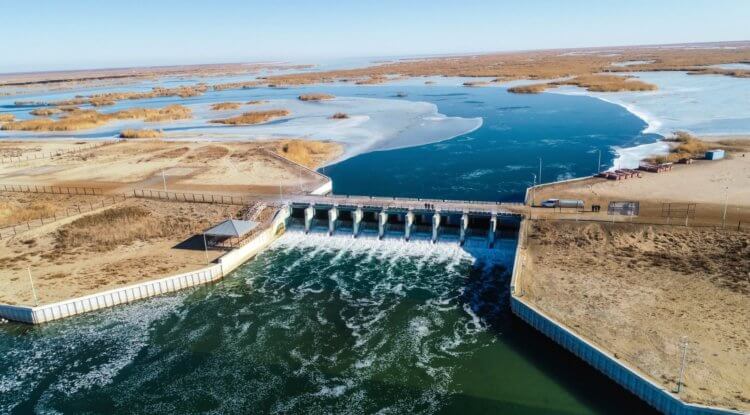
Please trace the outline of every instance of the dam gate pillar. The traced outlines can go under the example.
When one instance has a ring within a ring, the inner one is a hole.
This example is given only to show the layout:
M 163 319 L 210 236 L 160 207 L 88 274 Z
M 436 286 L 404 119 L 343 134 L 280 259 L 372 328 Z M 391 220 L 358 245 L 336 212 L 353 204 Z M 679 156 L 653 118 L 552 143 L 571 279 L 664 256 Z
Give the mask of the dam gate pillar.
M 412 211 L 408 211 L 405 216 L 405 241 L 409 241 L 411 235 L 411 231 L 414 221 L 415 217 L 413 212 Z
M 433 214 L 432 229 L 432 238 L 431 240 L 433 244 L 437 242 L 439 235 L 439 230 L 441 218 L 441 215 L 437 212 Z
M 338 218 L 338 209 L 334 206 L 328 211 L 329 227 L 329 231 L 328 229 L 329 236 L 333 235 L 335 231 L 336 226 L 336 222 Z
M 309 233 L 312 226 L 313 219 L 315 215 L 315 209 L 313 205 L 311 205 L 304 209 L 304 227 L 305 233 Z
M 469 223 L 469 218 L 468 214 L 464 213 L 461 217 L 460 224 L 460 231 L 459 244 L 462 245 L 464 244 L 468 227 Z
M 353 225 L 352 227 L 353 231 L 352 235 L 354 239 L 357 237 L 359 233 L 359 228 L 362 220 L 363 214 L 362 209 L 358 207 L 352 214 Z
M 388 213 L 385 211 L 381 211 L 378 215 L 378 230 L 379 228 L 378 237 L 379 239 L 383 239 L 385 235 L 386 227 L 388 219 Z

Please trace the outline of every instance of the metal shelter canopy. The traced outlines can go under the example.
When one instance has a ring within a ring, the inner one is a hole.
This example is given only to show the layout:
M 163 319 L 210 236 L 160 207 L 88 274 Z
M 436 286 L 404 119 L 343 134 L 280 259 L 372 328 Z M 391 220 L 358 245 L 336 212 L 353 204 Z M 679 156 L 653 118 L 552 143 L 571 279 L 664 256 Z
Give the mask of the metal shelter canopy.
M 217 237 L 234 237 L 238 238 L 244 236 L 258 226 L 258 222 L 232 219 L 228 219 L 205 231 L 203 235 Z

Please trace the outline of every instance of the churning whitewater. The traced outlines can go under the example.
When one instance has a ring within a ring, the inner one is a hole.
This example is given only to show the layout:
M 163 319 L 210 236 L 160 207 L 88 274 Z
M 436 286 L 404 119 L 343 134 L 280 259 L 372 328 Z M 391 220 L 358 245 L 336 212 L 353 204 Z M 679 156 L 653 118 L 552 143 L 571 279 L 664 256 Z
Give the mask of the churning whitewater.
M 468 356 L 497 340 L 490 332 L 496 319 L 507 318 L 507 288 L 515 245 L 514 240 L 503 240 L 491 251 L 482 240 L 471 241 L 463 248 L 452 242 L 434 244 L 424 241 L 379 240 L 366 236 L 354 239 L 347 235 L 329 236 L 290 230 L 261 255 L 218 284 L 189 293 L 148 300 L 129 307 L 116 308 L 79 319 L 46 325 L 45 341 L 17 336 L 14 341 L 27 342 L 32 354 L 2 357 L 0 412 L 31 410 L 46 412 L 94 411 L 181 412 L 200 408 L 209 413 L 237 413 L 249 407 L 260 413 L 318 413 L 407 412 L 436 413 L 455 392 L 454 373 Z M 71 336 L 89 336 L 90 342 L 80 346 Z M 23 368 L 37 368 L 22 376 Z M 132 336 L 123 336 L 124 329 L 134 332 Z M 145 337 L 150 337 L 150 347 L 145 347 Z

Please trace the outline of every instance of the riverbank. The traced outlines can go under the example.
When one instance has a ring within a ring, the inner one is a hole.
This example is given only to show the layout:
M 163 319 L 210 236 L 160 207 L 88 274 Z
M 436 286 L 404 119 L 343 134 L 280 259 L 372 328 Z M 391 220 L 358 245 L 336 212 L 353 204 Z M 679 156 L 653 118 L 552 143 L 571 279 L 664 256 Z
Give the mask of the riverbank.
M 607 214 L 607 207 L 610 201 L 634 201 L 639 203 L 639 215 L 631 220 L 658 223 L 669 223 L 670 217 L 665 216 L 664 207 L 673 202 L 675 210 L 694 203 L 692 214 L 688 218 L 691 224 L 715 225 L 746 226 L 750 221 L 750 141 L 738 141 L 733 145 L 747 150 L 731 152 L 724 160 L 697 160 L 691 164 L 676 164 L 671 171 L 659 173 L 641 172 L 641 176 L 623 180 L 609 180 L 602 178 L 589 178 L 563 183 L 553 183 L 537 187 L 529 192 L 529 198 L 538 204 L 547 199 L 579 199 L 584 201 L 587 208 L 595 204 L 602 206 L 602 211 L 598 213 L 586 212 L 580 213 L 568 212 L 567 216 L 579 216 L 585 219 L 609 220 L 613 217 Z M 554 217 L 558 215 L 545 208 L 537 208 L 535 214 Z M 671 218 L 672 223 L 685 222 L 685 217 L 674 213 Z M 616 220 L 626 220 L 624 216 Z
M 678 381 L 683 343 L 688 345 L 680 397 L 687 402 L 747 411 L 750 407 L 750 383 L 745 375 L 750 367 L 750 360 L 745 352 L 750 342 L 750 336 L 743 323 L 750 310 L 750 281 L 745 278 L 750 253 L 740 253 L 748 247 L 750 233 L 652 225 L 532 221 L 528 228 L 526 256 L 521 264 L 522 282 L 516 289 L 524 299 L 572 330 L 669 390 L 675 389 Z
M 280 190 L 288 193 L 310 191 L 324 184 L 328 180 L 311 170 L 340 156 L 343 150 L 342 146 L 334 142 L 290 139 L 249 142 L 171 141 L 133 139 L 105 146 L 89 146 L 97 141 L 45 140 L 0 141 L 0 151 L 10 154 L 0 166 L 0 183 L 36 186 L 91 187 L 105 190 L 111 193 L 126 193 L 138 188 L 202 193 L 253 194 L 278 194 Z

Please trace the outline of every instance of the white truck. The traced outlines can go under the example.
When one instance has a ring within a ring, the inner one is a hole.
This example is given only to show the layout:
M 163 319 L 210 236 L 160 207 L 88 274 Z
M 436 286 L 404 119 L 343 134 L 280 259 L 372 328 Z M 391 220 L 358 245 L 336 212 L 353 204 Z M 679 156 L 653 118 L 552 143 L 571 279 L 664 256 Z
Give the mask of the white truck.
M 562 199 L 547 199 L 541 203 L 541 207 L 554 208 L 569 208 L 584 209 L 584 200 Z

